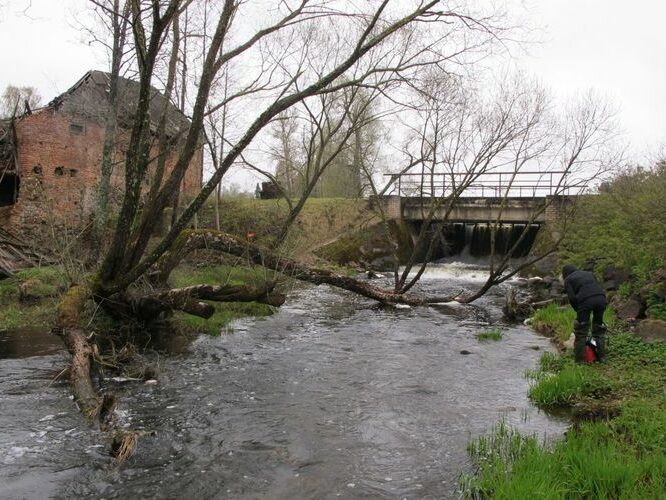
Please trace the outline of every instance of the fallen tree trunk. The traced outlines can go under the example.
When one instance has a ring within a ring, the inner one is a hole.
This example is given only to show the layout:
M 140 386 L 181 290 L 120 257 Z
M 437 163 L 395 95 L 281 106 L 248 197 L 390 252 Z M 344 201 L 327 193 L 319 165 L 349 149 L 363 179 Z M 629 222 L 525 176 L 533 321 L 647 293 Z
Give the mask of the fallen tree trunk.
M 178 310 L 207 319 L 214 315 L 215 309 L 210 303 L 200 301 L 205 300 L 221 302 L 258 302 L 278 307 L 282 305 L 286 298 L 284 294 L 274 292 L 275 283 L 268 283 L 262 287 L 225 285 L 197 285 L 163 291 L 152 295 L 143 296 L 133 301 L 131 308 L 137 315 L 143 318 L 151 318 L 165 311 Z
M 415 306 L 455 300 L 455 297 L 432 297 L 413 295 L 380 288 L 365 282 L 324 269 L 313 268 L 274 253 L 270 250 L 240 239 L 226 233 L 214 230 L 190 230 L 184 232 L 172 249 L 164 254 L 157 264 L 157 277 L 160 282 L 166 282 L 171 272 L 187 254 L 198 249 L 212 249 L 225 253 L 245 258 L 250 262 L 285 274 L 293 278 L 319 285 L 326 284 L 347 290 L 382 303 L 392 304 L 401 303 Z
M 66 293 L 58 307 L 58 314 L 56 322 L 56 333 L 62 335 L 65 345 L 73 358 L 69 370 L 70 382 L 75 399 L 81 411 L 90 422 L 100 422 L 103 407 L 111 404 L 107 397 L 107 405 L 103 404 L 104 398 L 98 393 L 93 384 L 90 376 L 92 359 L 94 358 L 94 351 L 80 325 L 80 316 L 85 304 L 91 298 L 91 289 L 85 285 L 75 285 Z M 105 411 L 105 415 L 109 413 Z

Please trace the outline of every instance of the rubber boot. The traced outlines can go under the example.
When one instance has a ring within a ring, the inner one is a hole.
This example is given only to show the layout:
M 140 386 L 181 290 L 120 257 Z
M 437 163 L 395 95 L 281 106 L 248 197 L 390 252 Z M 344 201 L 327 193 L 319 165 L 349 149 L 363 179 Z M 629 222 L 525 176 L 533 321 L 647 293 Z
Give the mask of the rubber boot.
M 607 329 L 605 325 L 592 325 L 592 337 L 596 343 L 596 348 L 597 360 L 602 363 L 605 359 L 606 351 L 606 333 Z
M 576 363 L 585 363 L 585 351 L 587 339 L 588 337 L 589 323 L 580 323 L 576 320 L 574 323 L 574 333 L 575 337 L 574 344 L 574 355 Z

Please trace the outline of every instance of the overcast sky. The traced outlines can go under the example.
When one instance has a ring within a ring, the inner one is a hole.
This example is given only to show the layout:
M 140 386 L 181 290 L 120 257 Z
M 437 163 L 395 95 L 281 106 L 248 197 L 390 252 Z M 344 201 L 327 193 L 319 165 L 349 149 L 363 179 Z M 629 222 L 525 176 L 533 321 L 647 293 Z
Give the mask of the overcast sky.
M 564 98 L 578 91 L 594 88 L 603 95 L 611 98 L 619 110 L 619 121 L 633 147 L 636 158 L 655 151 L 658 146 L 666 143 L 666 38 L 663 26 L 666 15 L 666 0 L 633 0 L 630 7 L 625 0 L 514 0 L 528 8 L 527 18 L 540 30 L 541 43 L 529 45 L 529 54 L 514 54 L 518 65 L 536 76 L 558 96 Z M 0 90 L 9 84 L 37 86 L 45 102 L 67 89 L 89 69 L 105 69 L 105 59 L 84 41 L 84 35 L 78 30 L 74 16 L 86 8 L 87 0 L 0 0 Z

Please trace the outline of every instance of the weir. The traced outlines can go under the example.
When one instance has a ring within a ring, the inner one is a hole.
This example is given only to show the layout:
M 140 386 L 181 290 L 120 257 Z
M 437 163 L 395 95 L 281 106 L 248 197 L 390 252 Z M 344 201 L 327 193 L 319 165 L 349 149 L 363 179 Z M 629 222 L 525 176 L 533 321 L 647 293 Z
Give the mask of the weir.
M 511 257 L 518 258 L 528 256 L 539 230 L 548 230 L 556 238 L 559 224 L 570 205 L 585 189 L 585 185 L 568 178 L 568 172 L 562 171 L 538 172 L 534 170 L 519 173 L 489 172 L 475 176 L 475 180 L 460 188 L 467 181 L 462 173 L 414 174 L 410 173 L 388 174 L 389 181 L 375 201 L 383 206 L 383 212 L 392 220 L 399 221 L 409 227 L 414 238 L 424 224 L 432 225 L 430 231 L 436 242 L 431 260 L 457 255 L 476 257 L 489 256 L 492 252 L 493 227 L 497 227 L 494 244 L 494 254 L 504 255 L 514 247 Z M 422 257 L 426 255 L 426 249 L 421 249 Z
M 455 256 L 480 258 L 490 256 L 492 252 L 492 225 L 485 223 L 450 223 L 446 224 L 434 224 L 431 230 L 436 242 L 431 260 L 435 260 Z M 528 255 L 536 238 L 541 225 L 537 224 L 501 224 L 496 228 L 495 245 L 495 255 L 505 255 L 518 243 L 511 255 L 512 258 L 520 258 Z M 407 223 L 413 235 L 419 234 L 423 221 L 412 221 Z

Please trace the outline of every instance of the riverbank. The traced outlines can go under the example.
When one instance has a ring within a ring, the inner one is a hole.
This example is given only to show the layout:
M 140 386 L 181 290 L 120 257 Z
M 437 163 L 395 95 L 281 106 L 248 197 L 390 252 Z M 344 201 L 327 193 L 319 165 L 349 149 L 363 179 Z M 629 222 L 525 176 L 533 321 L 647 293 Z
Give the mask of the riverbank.
M 464 477 L 462 481 L 463 495 L 468 498 L 663 498 L 666 485 L 666 342 L 646 343 L 620 325 L 614 323 L 610 329 L 607 362 L 601 364 L 577 365 L 570 351 L 557 355 L 546 353 L 542 356 L 538 368 L 525 374 L 531 382 L 529 397 L 539 407 L 548 412 L 569 413 L 573 424 L 563 439 L 554 443 L 541 442 L 535 435 L 523 435 L 501 422 L 487 435 L 472 442 L 467 450 L 477 466 L 476 475 Z M 532 323 L 538 331 L 547 328 L 560 340 L 565 334 L 562 325 L 569 324 L 569 309 L 552 310 L 538 313 Z
M 57 307 L 62 295 L 69 287 L 71 281 L 64 269 L 58 266 L 44 266 L 19 271 L 13 276 L 0 282 L 0 330 L 40 329 L 45 332 L 52 329 L 57 313 Z M 199 284 L 226 285 L 259 285 L 267 280 L 267 271 L 240 266 L 221 264 L 198 266 L 191 263 L 178 266 L 172 274 L 171 283 L 175 288 Z M 248 316 L 261 317 L 274 313 L 274 308 L 266 304 L 254 303 L 230 303 L 210 302 L 215 308 L 215 313 L 208 320 L 176 311 L 172 318 L 172 325 L 181 333 L 204 333 L 218 336 L 234 320 Z
M 68 281 L 64 270 L 57 266 L 47 266 L 20 270 L 14 276 L 0 281 L 0 323 L 2 329 L 37 328 L 51 329 L 55 321 L 57 304 L 63 292 L 68 286 Z
M 47 332 L 53 327 L 58 302 L 62 294 L 75 279 L 69 276 L 63 266 L 54 265 L 20 270 L 12 277 L 0 281 L 0 328 L 7 330 L 30 328 L 40 328 Z M 326 198 L 308 200 L 295 224 L 286 249 L 288 253 L 306 262 L 316 261 L 312 250 L 347 232 L 361 229 L 374 219 L 365 200 Z M 254 232 L 259 243 L 269 245 L 288 213 L 288 204 L 283 200 L 259 200 L 248 198 L 223 198 L 219 208 L 219 222 L 225 231 L 244 238 L 250 232 Z M 170 284 L 175 287 L 203 284 L 224 285 L 254 285 L 263 283 L 270 271 L 247 268 L 237 259 L 206 259 L 196 255 L 174 270 Z M 174 313 L 172 325 L 185 333 L 204 333 L 219 335 L 233 320 L 249 316 L 262 317 L 275 312 L 269 305 L 254 303 L 211 303 L 215 308 L 215 314 L 207 320 L 182 313 Z M 199 224 L 203 227 L 216 227 L 214 204 L 212 200 L 204 206 L 199 215 Z

